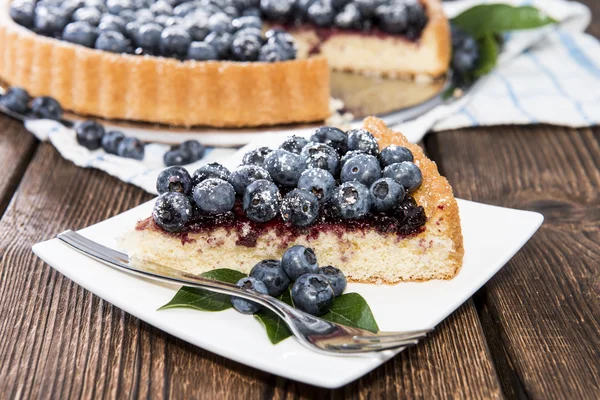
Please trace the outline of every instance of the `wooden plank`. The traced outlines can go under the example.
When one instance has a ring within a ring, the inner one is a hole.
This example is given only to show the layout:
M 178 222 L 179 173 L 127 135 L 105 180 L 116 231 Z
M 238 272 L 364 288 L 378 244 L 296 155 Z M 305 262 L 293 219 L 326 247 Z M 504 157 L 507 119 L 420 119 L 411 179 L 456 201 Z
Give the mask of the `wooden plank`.
M 469 302 L 443 323 L 435 333 L 421 345 L 402 354 L 357 382 L 337 391 L 328 391 L 282 379 L 227 360 L 185 343 L 146 324 L 92 295 L 47 266 L 31 253 L 31 245 L 68 228 L 80 228 L 107 218 L 142 202 L 151 196 L 97 171 L 79 169 L 62 159 L 50 145 L 43 144 L 32 161 L 0 225 L 0 328 L 4 334 L 0 346 L 0 392 L 12 397 L 97 398 L 143 397 L 176 398 L 235 398 L 342 397 L 377 398 L 390 396 L 406 398 L 501 398 L 500 387 L 473 303 Z
M 0 113 L 0 171 L 2 171 L 2 179 L 0 179 L 0 217 L 8 204 L 34 152 L 38 142 L 31 133 L 27 132 L 19 121 L 7 117 Z
M 600 128 L 578 130 L 544 126 L 529 127 L 500 127 L 465 130 L 437 134 L 428 140 L 429 148 L 434 148 L 442 168 L 453 186 L 457 196 L 496 205 L 538 211 L 547 217 L 540 231 L 483 290 L 477 298 L 486 334 L 502 380 L 505 393 L 516 396 L 520 393 L 532 398 L 559 398 L 597 399 L 600 395 L 600 198 Z

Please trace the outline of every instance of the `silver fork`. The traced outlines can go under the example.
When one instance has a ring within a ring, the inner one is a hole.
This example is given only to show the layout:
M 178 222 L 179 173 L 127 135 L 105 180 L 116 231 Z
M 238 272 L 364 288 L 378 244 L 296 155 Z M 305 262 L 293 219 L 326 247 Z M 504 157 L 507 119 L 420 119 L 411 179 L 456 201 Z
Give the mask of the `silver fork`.
M 283 320 L 300 343 L 311 350 L 331 355 L 357 355 L 394 349 L 404 348 L 415 344 L 429 333 L 431 329 L 415 331 L 399 332 L 383 332 L 375 333 L 330 322 L 313 316 L 292 307 L 274 297 L 243 289 L 231 284 L 208 279 L 154 263 L 136 261 L 135 265 L 141 268 L 133 267 L 127 254 L 116 251 L 86 238 L 71 230 L 59 234 L 57 238 L 78 251 L 90 257 L 121 271 L 138 276 L 168 283 L 179 284 L 243 298 L 260 304 L 272 311 Z

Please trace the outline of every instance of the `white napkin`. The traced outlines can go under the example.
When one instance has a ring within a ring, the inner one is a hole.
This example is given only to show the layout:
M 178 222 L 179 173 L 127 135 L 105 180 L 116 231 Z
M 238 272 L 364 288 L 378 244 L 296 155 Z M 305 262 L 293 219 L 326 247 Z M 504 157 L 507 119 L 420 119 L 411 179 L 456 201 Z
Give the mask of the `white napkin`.
M 491 74 L 481 79 L 467 95 L 452 104 L 439 106 L 415 120 L 393 127 L 408 136 L 411 141 L 418 142 L 430 130 L 437 131 L 483 125 L 546 123 L 576 127 L 588 126 L 600 123 L 600 45 L 597 40 L 583 32 L 590 22 L 591 14 L 588 8 L 579 3 L 563 0 L 535 0 L 529 1 L 507 0 L 494 1 L 482 0 L 462 0 L 443 4 L 447 15 L 452 17 L 475 5 L 483 3 L 503 3 L 515 5 L 532 5 L 544 11 L 561 24 L 530 31 L 515 32 L 508 35 L 500 56 L 498 66 Z M 25 126 L 41 140 L 49 140 L 64 157 L 80 167 L 100 169 L 126 182 L 131 183 L 151 193 L 156 193 L 155 183 L 158 173 L 164 168 L 162 157 L 168 146 L 157 144 L 147 145 L 145 160 L 138 161 L 105 154 L 102 150 L 90 151 L 78 145 L 73 130 L 50 120 L 27 121 Z M 208 148 L 205 158 L 186 167 L 191 171 L 208 162 L 227 160 L 236 150 L 229 148 Z
M 508 0 L 497 1 L 485 0 L 464 0 L 444 3 L 445 12 L 451 18 L 480 3 L 503 3 L 517 6 L 532 5 L 561 23 L 534 30 L 521 31 L 508 33 L 496 69 L 490 74 L 480 80 L 466 96 L 457 102 L 436 108 L 416 119 L 393 127 L 405 134 L 413 143 L 421 140 L 429 130 L 440 131 L 475 126 L 544 123 L 576 127 L 595 125 L 600 121 L 600 44 L 595 38 L 583 33 L 591 20 L 591 13 L 587 7 L 579 3 L 562 0 L 534 0 L 530 1 Z

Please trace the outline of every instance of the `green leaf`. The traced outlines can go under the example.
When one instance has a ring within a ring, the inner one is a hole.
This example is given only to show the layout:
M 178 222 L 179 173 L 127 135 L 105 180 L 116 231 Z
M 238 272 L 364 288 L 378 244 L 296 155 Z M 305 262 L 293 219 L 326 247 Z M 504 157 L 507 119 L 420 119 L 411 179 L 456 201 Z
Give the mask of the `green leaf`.
M 514 30 L 531 29 L 540 27 L 558 22 L 534 7 L 529 6 L 515 7 L 503 4 L 486 4 L 473 7 L 465 11 L 453 19 L 452 22 L 475 37 L 478 38 L 487 33 L 501 33 Z
M 479 77 L 487 74 L 493 70 L 496 65 L 499 52 L 498 44 L 493 33 L 488 33 L 477 39 L 479 51 L 479 59 L 477 69 L 473 73 L 474 76 Z
M 186 287 L 182 287 L 168 303 L 158 309 L 160 310 L 178 308 L 190 308 L 203 311 L 222 311 L 232 307 L 230 301 L 230 296 L 212 292 L 202 289 Z M 201 274 L 201 276 L 206 278 L 234 284 L 247 275 L 238 271 L 227 269 L 217 269 Z
M 291 333 L 284 322 L 276 314 L 269 310 L 264 309 L 255 315 L 255 318 L 262 323 L 265 328 L 268 337 L 272 344 L 276 344 L 291 336 Z M 293 306 L 291 295 L 291 285 L 289 289 L 278 298 L 287 304 Z
M 356 293 L 349 293 L 336 298 L 331 310 L 320 318 L 347 326 L 364 329 L 376 333 L 379 329 L 369 306 L 364 298 Z M 264 325 L 271 343 L 276 344 L 291 336 L 291 334 L 284 322 L 272 312 L 267 310 L 263 310 L 254 316 Z M 289 290 L 279 298 L 288 304 L 293 305 Z
M 357 293 L 348 293 L 336 298 L 332 307 L 329 312 L 320 317 L 329 321 L 352 327 L 363 329 L 376 333 L 379 329 L 371 310 L 365 299 Z

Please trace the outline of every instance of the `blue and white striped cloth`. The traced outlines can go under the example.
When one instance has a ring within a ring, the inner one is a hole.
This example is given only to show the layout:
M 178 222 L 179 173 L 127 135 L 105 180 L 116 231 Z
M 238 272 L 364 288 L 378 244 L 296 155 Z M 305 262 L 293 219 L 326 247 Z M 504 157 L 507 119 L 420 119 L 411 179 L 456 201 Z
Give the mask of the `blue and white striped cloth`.
M 535 6 L 561 23 L 531 31 L 523 31 L 507 34 L 497 67 L 492 73 L 480 80 L 464 99 L 449 106 L 438 107 L 414 121 L 396 126 L 397 130 L 403 132 L 413 141 L 418 141 L 429 131 L 441 131 L 475 126 L 543 123 L 575 127 L 591 126 L 600 123 L 600 43 L 594 38 L 584 33 L 591 20 L 591 13 L 587 7 L 579 3 L 561 0 L 542 0 L 524 1 L 512 0 L 496 1 L 464 0 L 444 4 L 446 13 L 450 18 L 477 4 L 486 3 L 500 3 Z
M 584 32 L 592 19 L 588 8 L 578 3 L 564 0 L 501 0 L 497 1 L 475 0 L 461 0 L 443 4 L 447 15 L 452 17 L 477 4 L 486 3 L 503 3 L 515 5 L 534 5 L 561 23 L 531 31 L 515 32 L 507 36 L 497 67 L 492 73 L 481 79 L 469 93 L 457 102 L 435 108 L 417 119 L 394 127 L 405 134 L 414 142 L 419 141 L 429 131 L 440 131 L 474 126 L 545 123 L 575 127 L 591 126 L 600 123 L 600 45 L 598 41 Z M 29 121 L 25 127 L 43 140 L 48 139 L 64 157 L 79 166 L 100 169 L 124 181 L 138 186 L 151 193 L 156 193 L 155 185 L 156 177 L 163 167 L 162 156 L 169 146 L 154 144 L 146 147 L 146 158 L 142 161 L 128 160 L 98 151 L 91 152 L 76 143 L 73 131 L 51 121 Z M 236 149 L 216 148 L 208 151 L 204 159 L 187 167 L 192 171 L 204 163 L 226 160 Z

